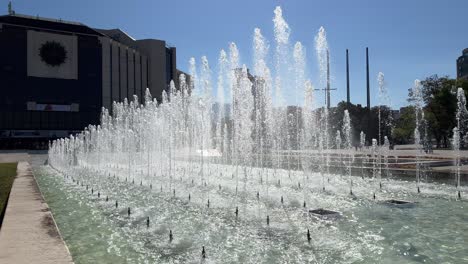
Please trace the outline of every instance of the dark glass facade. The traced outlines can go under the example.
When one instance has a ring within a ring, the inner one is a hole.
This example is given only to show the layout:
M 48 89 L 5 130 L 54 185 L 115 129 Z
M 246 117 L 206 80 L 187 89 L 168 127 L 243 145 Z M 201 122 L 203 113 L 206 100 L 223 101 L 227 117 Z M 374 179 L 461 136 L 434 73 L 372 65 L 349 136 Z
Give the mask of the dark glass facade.
M 97 33 L 83 25 L 70 25 L 10 16 L 0 17 L 0 132 L 0 137 L 5 145 L 5 138 L 51 138 L 81 130 L 89 124 L 94 124 L 98 122 L 102 103 L 102 95 L 101 90 L 102 82 L 101 45 Z M 61 34 L 77 35 L 78 65 L 78 79 L 43 78 L 28 76 L 27 71 L 27 30 L 33 30 Z M 52 110 L 28 109 L 28 102 L 34 102 L 38 104 L 68 106 L 73 104 L 78 107 L 74 110 L 60 109 Z M 6 148 L 2 144 L 0 140 L 0 148 Z

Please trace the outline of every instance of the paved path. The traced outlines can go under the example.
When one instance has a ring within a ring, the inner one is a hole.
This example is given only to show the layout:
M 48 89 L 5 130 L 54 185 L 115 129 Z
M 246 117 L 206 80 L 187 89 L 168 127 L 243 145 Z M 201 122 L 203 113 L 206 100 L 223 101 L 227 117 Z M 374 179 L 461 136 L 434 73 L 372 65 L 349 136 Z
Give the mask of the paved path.
M 73 263 L 71 256 L 61 236 L 51 213 L 40 192 L 30 166 L 28 162 L 22 161 L 18 163 L 17 175 L 12 188 L 4 220 L 0 232 L 0 264 L 18 264 Z

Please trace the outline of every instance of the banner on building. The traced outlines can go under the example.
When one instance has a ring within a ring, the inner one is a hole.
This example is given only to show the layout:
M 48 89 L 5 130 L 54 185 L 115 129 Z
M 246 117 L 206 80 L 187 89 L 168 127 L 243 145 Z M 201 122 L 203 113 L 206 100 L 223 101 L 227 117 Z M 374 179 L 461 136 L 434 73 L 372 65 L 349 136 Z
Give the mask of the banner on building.
M 57 34 L 28 30 L 27 35 L 27 70 L 28 76 L 47 78 L 70 79 L 77 79 L 78 75 L 78 60 L 77 37 L 70 35 Z

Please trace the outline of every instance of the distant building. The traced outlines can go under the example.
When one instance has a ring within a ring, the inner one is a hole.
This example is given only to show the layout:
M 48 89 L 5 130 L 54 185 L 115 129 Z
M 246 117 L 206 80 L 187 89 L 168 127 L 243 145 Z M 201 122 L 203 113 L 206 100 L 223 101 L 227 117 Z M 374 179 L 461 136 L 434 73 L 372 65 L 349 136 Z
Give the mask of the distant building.
M 463 50 L 462 55 L 463 56 L 458 57 L 457 62 L 457 79 L 461 78 L 463 79 L 467 79 L 468 81 L 468 48 L 467 48 Z
M 94 29 L 80 23 L 15 14 L 12 10 L 8 15 L 0 16 L 0 148 L 7 148 L 8 140 L 13 140 L 25 142 L 39 139 L 43 142 L 54 138 L 67 136 L 81 130 L 89 124 L 98 124 L 102 106 L 111 109 L 113 100 L 118 102 L 137 95 L 141 104 L 147 87 L 156 98 L 161 99 L 162 91 L 167 90 L 171 80 L 178 81 L 179 72 L 176 67 L 176 48 L 170 46 L 163 40 L 150 39 L 136 40 L 119 29 Z

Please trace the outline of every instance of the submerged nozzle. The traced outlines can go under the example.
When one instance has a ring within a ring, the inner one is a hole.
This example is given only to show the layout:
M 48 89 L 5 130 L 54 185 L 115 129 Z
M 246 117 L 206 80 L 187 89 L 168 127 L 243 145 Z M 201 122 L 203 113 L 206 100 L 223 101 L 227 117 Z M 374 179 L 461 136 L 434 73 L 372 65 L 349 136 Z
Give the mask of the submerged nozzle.
M 270 223 L 270 219 L 268 214 L 267 216 L 267 225 L 271 224 Z
M 129 206 L 127 211 L 128 215 L 129 217 L 131 214 L 131 210 Z
M 151 218 L 147 217 L 146 222 L 147 228 L 149 228 L 150 224 L 150 219 Z
M 257 190 L 257 196 L 256 194 L 258 200 L 259 198 L 259 192 Z
M 281 196 L 281 204 L 285 203 L 284 202 L 283 196 Z
M 459 189 L 458 194 L 458 198 L 461 199 L 461 193 Z
M 417 189 L 417 193 L 420 193 L 420 187 L 418 185 Z
M 373 194 L 373 198 L 375 201 L 376 197 L 375 193 L 373 193 Z
M 172 230 L 170 230 L 169 235 L 169 242 L 172 242 L 173 238 L 173 235 Z
M 207 204 L 207 208 L 211 207 L 210 206 L 210 200 L 208 198 Z
M 109 198 L 108 200 L 108 196 L 106 196 L 106 202 L 108 202 Z
M 191 195 L 189 193 L 188 198 L 189 202 L 191 199 Z
M 100 192 L 98 192 L 98 198 L 100 198 Z
M 118 201 L 115 202 L 115 207 L 118 208 Z
M 239 210 L 237 206 L 236 206 L 235 213 L 237 219 L 239 212 Z
M 305 209 L 306 207 L 306 201 L 304 201 L 303 206 Z
M 307 239 L 310 244 L 311 238 L 311 237 L 309 229 L 307 229 Z
M 205 248 L 206 247 L 202 246 L 202 258 L 205 259 L 206 257 L 206 253 Z

